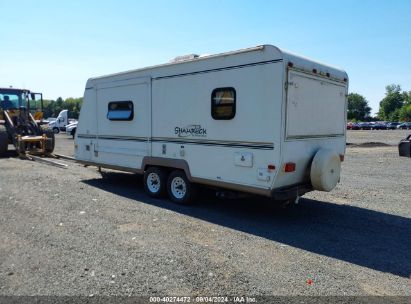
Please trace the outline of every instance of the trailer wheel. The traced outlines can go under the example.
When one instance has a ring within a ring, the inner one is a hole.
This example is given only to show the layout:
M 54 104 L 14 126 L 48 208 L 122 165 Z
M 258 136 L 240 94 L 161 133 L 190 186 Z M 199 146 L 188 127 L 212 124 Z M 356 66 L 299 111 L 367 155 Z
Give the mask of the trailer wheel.
M 157 198 L 164 197 L 166 192 L 167 182 L 167 174 L 165 170 L 157 167 L 149 167 L 144 173 L 144 186 L 146 193 L 153 197 Z
M 42 130 L 43 134 L 45 134 L 47 138 L 51 139 L 51 144 L 50 142 L 46 143 L 46 152 L 51 153 L 54 151 L 55 143 L 55 134 L 54 130 L 51 129 L 47 127 L 43 127 Z
M 179 204 L 186 205 L 191 204 L 195 196 L 196 190 L 195 186 L 188 180 L 184 172 L 180 170 L 174 170 L 170 175 L 167 182 L 167 189 L 169 197 L 172 201 Z
M 4 126 L 0 126 L 0 157 L 2 157 L 6 155 L 8 150 L 8 134 L 6 129 Z

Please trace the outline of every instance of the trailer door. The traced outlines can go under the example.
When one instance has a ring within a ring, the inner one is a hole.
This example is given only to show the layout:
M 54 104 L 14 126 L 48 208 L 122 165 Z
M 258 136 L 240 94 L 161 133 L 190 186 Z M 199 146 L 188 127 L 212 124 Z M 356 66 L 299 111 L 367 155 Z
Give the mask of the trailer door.
M 150 137 L 151 139 L 151 79 L 145 77 L 118 81 L 112 81 L 97 85 L 97 127 L 98 131 L 96 152 L 94 156 L 97 162 L 126 168 L 140 169 L 143 157 L 151 154 Z

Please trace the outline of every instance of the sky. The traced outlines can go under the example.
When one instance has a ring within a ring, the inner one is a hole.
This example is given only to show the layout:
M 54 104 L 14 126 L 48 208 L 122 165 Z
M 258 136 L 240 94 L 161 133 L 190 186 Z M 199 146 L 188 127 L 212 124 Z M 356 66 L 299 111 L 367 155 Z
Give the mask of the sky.
M 350 91 L 363 95 L 369 102 L 373 114 L 378 111 L 380 101 L 385 95 L 385 86 L 392 83 L 401 85 L 403 90 L 411 91 L 411 0 L 325 0 L 295 0 L 291 1 L 265 0 L 168 0 L 111 0 L 88 1 L 74 0 L 0 0 L 1 21 L 0 26 L 0 87 L 24 88 L 43 93 L 45 99 L 82 97 L 87 78 L 168 62 L 176 56 L 187 54 L 214 54 L 264 44 L 272 44 L 289 51 L 344 69 L 348 73 L 350 81 Z

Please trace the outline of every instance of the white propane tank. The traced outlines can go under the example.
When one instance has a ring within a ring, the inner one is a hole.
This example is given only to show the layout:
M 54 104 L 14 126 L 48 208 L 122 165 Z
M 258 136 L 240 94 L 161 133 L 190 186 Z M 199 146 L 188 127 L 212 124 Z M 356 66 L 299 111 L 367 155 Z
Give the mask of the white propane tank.
M 310 174 L 311 182 L 315 190 L 330 192 L 336 186 L 340 179 L 341 165 L 340 157 L 337 153 L 332 150 L 328 149 L 320 149 L 315 155 L 311 165 L 311 170 Z

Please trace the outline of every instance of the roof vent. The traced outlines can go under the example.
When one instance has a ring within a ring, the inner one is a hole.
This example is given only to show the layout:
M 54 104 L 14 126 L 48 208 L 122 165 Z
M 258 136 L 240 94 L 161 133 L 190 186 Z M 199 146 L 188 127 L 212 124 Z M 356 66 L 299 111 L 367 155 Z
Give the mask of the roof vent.
M 180 62 L 192 60 L 196 59 L 200 57 L 198 54 L 187 54 L 189 55 L 184 55 L 175 57 L 171 62 Z

